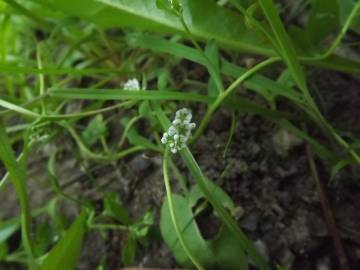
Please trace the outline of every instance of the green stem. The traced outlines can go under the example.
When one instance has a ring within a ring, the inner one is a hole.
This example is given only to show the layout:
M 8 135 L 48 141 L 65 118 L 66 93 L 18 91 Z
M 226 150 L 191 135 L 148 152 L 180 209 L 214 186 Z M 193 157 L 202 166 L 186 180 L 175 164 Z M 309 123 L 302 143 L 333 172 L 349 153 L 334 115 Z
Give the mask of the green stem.
M 39 97 L 43 96 L 45 93 L 45 77 L 43 73 L 40 73 L 39 76 Z M 39 43 L 37 46 L 37 56 L 36 54 L 37 60 L 37 66 L 39 70 L 43 69 L 43 66 L 41 56 L 41 46 Z M 41 114 L 45 114 L 46 112 L 45 102 L 44 99 L 42 99 L 40 100 L 41 108 Z
M 315 57 L 303 58 L 304 60 L 311 61 L 321 60 L 326 58 L 333 54 L 338 47 L 341 41 L 347 32 L 352 22 L 356 17 L 360 9 L 360 2 L 357 2 L 354 7 L 351 11 L 350 15 L 347 18 L 340 32 L 335 39 L 329 48 L 326 52 L 320 55 Z
M 168 202 L 169 210 L 170 214 L 176 234 L 180 243 L 186 254 L 197 269 L 202 270 L 204 270 L 203 266 L 198 262 L 196 258 L 192 255 L 185 241 L 184 240 L 177 221 L 175 213 L 173 204 L 171 187 L 169 178 L 168 169 L 169 150 L 167 149 L 166 148 L 164 155 L 163 164 L 163 168 L 164 180 L 166 191 Z
M 244 73 L 227 88 L 224 92 L 220 93 L 213 103 L 209 106 L 202 121 L 201 122 L 199 128 L 197 129 L 191 142 L 195 141 L 203 132 L 210 120 L 213 114 L 216 110 L 221 104 L 224 100 L 227 97 L 242 83 L 251 76 L 256 73 L 263 68 L 280 60 L 280 58 L 278 57 L 272 57 L 258 64 Z
M 90 224 L 88 225 L 90 229 L 108 230 L 115 230 L 128 231 L 129 229 L 128 227 L 123 225 L 109 224 Z

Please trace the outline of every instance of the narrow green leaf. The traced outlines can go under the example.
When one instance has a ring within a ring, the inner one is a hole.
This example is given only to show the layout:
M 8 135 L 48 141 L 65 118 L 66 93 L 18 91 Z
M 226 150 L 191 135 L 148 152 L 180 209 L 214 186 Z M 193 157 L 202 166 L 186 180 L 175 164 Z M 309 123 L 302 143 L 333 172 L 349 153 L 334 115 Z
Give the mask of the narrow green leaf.
M 279 48 L 278 54 L 282 57 L 284 61 L 287 65 L 295 80 L 297 84 L 302 91 L 306 91 L 306 83 L 304 75 L 301 67 L 297 59 L 297 55 L 293 45 L 283 25 L 276 7 L 272 0 L 258 0 L 259 3 L 272 29 L 273 34 L 277 43 L 277 47 Z
M 35 118 L 39 117 L 39 115 L 38 114 L 28 110 L 22 107 L 6 101 L 1 99 L 0 100 L 0 107 L 3 107 L 9 110 L 14 111 L 21 114 Z
M 29 259 L 29 268 L 32 269 L 36 267 L 36 262 L 35 264 L 34 258 L 33 243 L 31 237 L 31 210 L 29 206 L 27 193 L 26 188 L 26 171 L 23 163 L 18 162 L 13 151 L 3 123 L 0 118 L 0 158 L 8 172 L 14 186 L 17 197 L 20 203 L 21 211 L 21 218 L 22 240 L 25 250 Z
M 68 88 L 64 89 L 50 89 L 48 93 L 51 97 L 58 98 L 74 99 L 107 100 L 157 100 L 161 101 L 168 100 L 189 101 L 210 104 L 214 102 L 215 98 L 213 97 L 201 95 L 192 92 L 162 91 L 154 91 L 150 90 L 144 91 L 128 91 L 116 89 L 91 89 Z M 289 119 L 295 118 L 291 114 L 279 112 L 274 110 L 267 109 L 246 98 L 231 96 L 222 103 L 222 106 L 242 111 L 261 115 L 268 118 L 281 118 L 285 117 Z
M 125 243 L 121 252 L 121 256 L 123 264 L 126 266 L 131 266 L 134 262 L 135 257 L 136 253 L 136 249 L 137 245 L 136 241 L 132 235 L 130 234 L 129 234 L 126 242 Z
M 83 211 L 76 220 L 67 231 L 63 237 L 49 253 L 41 266 L 40 270 L 65 270 L 74 270 L 76 267 L 77 261 L 81 251 L 83 239 L 85 232 L 86 215 Z
M 10 236 L 18 230 L 20 226 L 20 221 L 18 218 L 14 218 L 12 219 L 0 222 L 0 244 L 7 240 Z

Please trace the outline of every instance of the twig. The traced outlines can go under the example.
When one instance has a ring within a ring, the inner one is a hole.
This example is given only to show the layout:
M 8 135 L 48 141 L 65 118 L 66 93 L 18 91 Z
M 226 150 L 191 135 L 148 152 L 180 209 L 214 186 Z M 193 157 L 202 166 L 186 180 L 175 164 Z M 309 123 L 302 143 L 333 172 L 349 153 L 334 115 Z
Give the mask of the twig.
M 319 176 L 314 159 L 311 149 L 309 145 L 307 145 L 306 150 L 310 168 L 314 181 L 315 181 L 317 190 L 322 208 L 326 222 L 327 227 L 329 232 L 332 237 L 334 246 L 338 259 L 339 265 L 339 269 L 344 270 L 349 270 L 348 262 L 347 259 L 335 221 L 333 213 L 329 205 L 329 202 L 323 185 L 319 177 Z

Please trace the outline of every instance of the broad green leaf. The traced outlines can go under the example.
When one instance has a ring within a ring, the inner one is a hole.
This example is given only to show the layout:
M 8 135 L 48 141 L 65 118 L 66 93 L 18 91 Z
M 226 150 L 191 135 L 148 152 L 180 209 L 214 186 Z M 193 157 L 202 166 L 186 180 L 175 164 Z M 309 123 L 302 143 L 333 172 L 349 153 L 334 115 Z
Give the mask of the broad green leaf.
M 48 255 L 41 266 L 40 270 L 65 270 L 74 270 L 76 267 L 77 261 L 81 251 L 83 239 L 85 232 L 86 219 L 87 217 L 83 211 L 76 220 L 66 232 L 60 241 L 50 251 Z
M 180 33 L 185 34 L 184 29 L 179 20 L 172 14 L 157 7 L 155 0 L 135 0 L 131 1 L 121 0 L 100 0 L 92 1 L 90 5 L 88 0 L 31 0 L 31 2 L 38 3 L 44 9 L 56 11 L 57 19 L 59 14 L 64 13 L 60 17 L 75 16 L 91 21 L 104 28 L 115 27 L 129 27 L 163 33 Z M 259 38 L 257 33 L 251 29 L 247 29 L 246 25 L 242 16 L 216 4 L 216 2 L 211 0 L 184 0 L 182 4 L 184 11 L 185 20 L 192 34 L 199 40 L 203 40 L 208 41 L 214 39 L 222 47 L 269 56 L 274 54 L 273 50 L 263 37 Z M 308 62 L 314 64 L 338 70 L 343 70 L 347 68 L 338 64 L 340 63 L 332 63 L 332 65 L 328 65 L 328 61 L 319 60 Z M 360 63 L 343 58 L 349 66 L 353 67 L 350 72 L 360 72 Z M 44 12 L 43 16 L 48 16 L 49 12 Z M 89 9 L 82 8 L 89 5 Z
M 134 0 L 130 1 L 122 0 L 98 0 L 91 2 L 89 11 L 83 7 L 89 6 L 89 1 L 85 0 L 32 0 L 32 1 L 72 16 L 78 16 L 93 22 L 103 27 L 134 27 L 143 30 L 172 33 L 176 32 L 185 33 L 183 27 L 178 19 L 172 14 L 157 7 L 155 0 Z M 251 31 L 246 29 L 242 16 L 217 5 L 214 1 L 208 0 L 184 0 L 182 2 L 184 18 L 190 29 L 193 35 L 199 39 L 206 40 L 215 39 L 225 46 L 262 54 L 268 54 L 272 51 L 267 44 L 262 44 Z
M 214 196 L 218 198 L 218 199 L 225 207 L 229 207 L 233 208 L 234 207 L 234 203 L 227 193 L 212 181 L 208 179 L 206 179 L 206 183 L 209 190 Z M 205 198 L 205 194 L 204 194 L 199 186 L 200 185 L 196 185 L 194 186 L 193 186 L 188 197 L 190 205 L 193 207 L 200 198 Z
M 126 225 L 130 224 L 130 219 L 128 211 L 123 205 L 121 202 L 118 194 L 114 192 L 109 192 L 105 194 L 103 203 L 104 205 L 104 212 L 103 210 L 104 215 L 107 215 Z
M 226 264 L 226 269 L 233 270 L 239 270 L 248 269 L 248 262 L 241 245 L 232 237 L 226 229 L 221 228 L 214 240 L 205 240 L 200 232 L 192 211 L 194 206 L 200 198 L 204 197 L 200 189 L 196 185 L 187 199 L 177 194 L 173 194 L 173 198 L 174 210 L 177 215 L 180 229 L 190 251 L 206 269 L 218 269 L 223 268 Z M 162 207 L 160 223 L 162 235 L 165 241 L 172 251 L 175 257 L 179 263 L 185 266 L 190 266 L 187 256 L 181 247 L 172 224 L 171 218 L 169 212 L 167 200 L 165 200 Z M 208 181 L 208 184 L 211 190 L 215 191 L 214 196 L 218 197 L 225 205 L 233 202 L 227 194 L 214 184 Z
M 174 206 L 174 210 L 176 214 L 179 228 L 182 233 L 183 239 L 187 244 L 189 251 L 206 267 L 212 260 L 212 253 L 207 242 L 203 238 L 196 223 L 188 200 L 180 195 L 174 194 L 173 193 L 172 198 Z M 161 209 L 160 228 L 164 241 L 171 250 L 178 263 L 184 266 L 191 267 L 191 264 L 178 239 L 171 219 L 167 198 L 163 204 Z
M 223 228 L 219 237 L 211 241 L 211 249 L 217 262 L 218 267 L 220 267 L 216 269 L 239 270 L 245 270 L 249 269 L 248 259 L 242 250 L 242 246 L 239 243 L 232 235 L 227 228 Z

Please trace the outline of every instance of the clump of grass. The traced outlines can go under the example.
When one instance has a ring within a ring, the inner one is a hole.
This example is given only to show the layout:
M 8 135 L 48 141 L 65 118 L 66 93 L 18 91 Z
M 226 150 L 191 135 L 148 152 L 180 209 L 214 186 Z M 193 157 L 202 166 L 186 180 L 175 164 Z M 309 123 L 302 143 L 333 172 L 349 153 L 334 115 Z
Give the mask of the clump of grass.
M 59 140 L 71 140 L 73 147 L 70 154 L 85 162 L 108 163 L 115 169 L 118 161 L 136 153 L 147 152 L 163 156 L 163 169 L 167 198 L 164 202 L 161 221 L 171 220 L 171 224 L 162 227 L 162 235 L 178 262 L 188 267 L 203 269 L 235 263 L 233 269 L 247 269 L 250 262 L 260 269 L 271 268 L 237 224 L 229 209 L 233 202 L 227 194 L 204 175 L 191 152 L 191 145 L 204 135 L 215 112 L 221 107 L 231 112 L 232 123 L 224 151 L 230 146 L 237 115 L 244 112 L 259 115 L 305 140 L 319 157 L 332 165 L 333 176 L 348 164 L 360 164 L 356 138 L 346 137 L 329 123 L 316 103 L 308 86 L 305 68 L 310 65 L 352 73 L 360 71 L 360 63 L 337 55 L 336 51 L 359 11 L 360 3 L 354 3 L 349 10 L 323 0 L 313 7 L 307 24 L 299 30 L 305 41 L 299 44 L 287 31 L 272 0 L 260 0 L 250 6 L 234 1 L 224 1 L 219 5 L 210 0 L 182 2 L 177 0 L 115 1 L 104 0 L 91 2 L 79 0 L 30 1 L 0 0 L 0 108 L 0 158 L 7 172 L 0 182 L 0 192 L 4 192 L 6 186 L 13 183 L 21 209 L 21 214 L 0 223 L 0 261 L 22 264 L 29 269 L 75 269 L 84 236 L 91 230 L 115 230 L 125 235 L 127 240 L 121 256 L 123 265 L 132 265 L 135 261 L 137 246 L 144 244 L 154 220 L 154 213 L 148 212 L 139 220 L 134 220 L 115 193 L 104 194 L 100 211 L 82 194 L 67 194 L 54 168 L 60 163 L 55 153 L 48 153 L 48 172 L 52 194 L 41 209 L 32 209 L 28 193 L 27 165 L 32 152 L 52 145 L 60 152 Z M 206 200 L 226 228 L 218 239 L 226 239 L 217 248 L 201 237 L 190 202 L 195 195 Z M 43 236 L 32 224 L 39 214 L 45 214 L 55 224 L 62 224 L 61 215 L 54 211 L 66 201 L 75 204 L 80 214 L 68 229 L 66 226 L 54 227 L 50 235 Z M 203 68 L 209 73 L 195 82 L 185 69 L 181 83 L 174 80 L 172 72 L 175 67 L 181 67 L 183 59 Z M 237 65 L 233 51 L 243 51 L 259 55 L 260 62 L 248 68 Z M 175 119 L 171 124 L 168 118 L 181 105 L 196 109 L 201 102 L 207 108 L 196 130 L 191 113 L 188 109 L 177 110 Z M 169 151 L 181 157 L 196 183 L 189 191 L 188 184 Z M 274 65 L 281 68 L 288 79 L 286 84 L 277 78 L 270 78 L 263 74 Z M 21 246 L 13 252 L 9 252 L 9 238 L 21 227 Z M 171 189 L 169 165 L 183 190 L 182 194 L 174 194 Z M 322 132 L 328 140 L 319 141 L 307 132 L 306 126 Z M 277 106 L 283 99 L 300 113 L 283 111 Z M 244 90 L 254 92 L 265 100 L 266 104 L 249 99 Z M 238 249 L 238 259 L 215 250 Z M 336 21 L 328 25 L 328 5 L 332 5 L 331 15 Z M 338 33 L 330 44 L 326 44 L 328 37 L 336 29 Z M 122 129 L 118 135 L 113 132 L 113 121 Z M 163 33 L 156 35 L 130 28 Z M 227 58 L 222 54 L 222 50 L 227 50 Z M 342 150 L 332 146 L 335 142 Z

